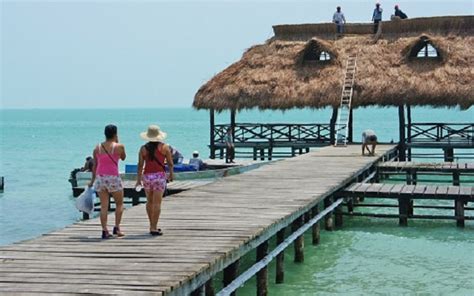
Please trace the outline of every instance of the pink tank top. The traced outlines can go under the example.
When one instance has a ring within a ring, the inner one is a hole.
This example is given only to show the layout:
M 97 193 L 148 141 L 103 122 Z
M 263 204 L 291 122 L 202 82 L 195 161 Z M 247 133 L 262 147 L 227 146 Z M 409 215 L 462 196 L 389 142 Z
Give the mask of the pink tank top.
M 104 175 L 119 176 L 118 161 L 119 163 L 120 155 L 114 151 L 117 144 L 113 143 L 112 150 L 109 155 L 103 148 L 101 144 L 98 145 L 97 161 L 97 165 L 96 174 L 99 175 Z

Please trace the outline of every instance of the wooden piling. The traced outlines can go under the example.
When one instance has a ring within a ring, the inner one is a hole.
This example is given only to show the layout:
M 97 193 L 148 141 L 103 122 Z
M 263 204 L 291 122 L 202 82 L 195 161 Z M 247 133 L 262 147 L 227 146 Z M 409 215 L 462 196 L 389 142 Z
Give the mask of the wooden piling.
M 209 144 L 210 152 L 210 157 L 211 159 L 215 159 L 215 131 L 214 133 L 215 127 L 215 121 L 214 110 L 212 107 L 209 112 L 210 112 L 210 146 Z
M 190 295 L 193 296 L 204 296 L 205 294 L 205 288 L 206 287 L 202 286 L 193 291 Z
M 228 266 L 224 269 L 223 282 L 223 286 L 225 287 L 231 283 L 238 275 L 239 260 L 236 261 Z M 233 292 L 229 295 L 234 296 L 237 294 L 234 292 Z
M 296 263 L 300 263 L 304 262 L 304 235 L 300 235 L 294 242 L 294 260 Z M 292 230 L 293 232 L 300 228 L 302 226 L 303 218 L 301 215 L 300 217 L 295 220 L 292 225 Z
M 281 253 L 276 256 L 276 281 L 275 279 L 276 284 L 279 284 L 284 282 L 284 251 L 281 252 Z M 277 232 L 277 245 L 281 244 L 285 239 L 285 228 L 284 228 Z
M 268 293 L 268 282 L 267 284 L 268 273 L 267 266 L 266 266 L 260 270 L 257 274 L 257 296 L 266 296 Z M 268 253 L 268 241 L 266 241 L 257 247 L 257 251 L 256 262 L 258 262 L 264 258 Z
M 343 226 L 343 214 L 342 205 L 339 205 L 335 210 L 335 226 L 339 228 Z
M 325 229 L 328 231 L 333 231 L 334 229 L 333 213 L 332 211 L 325 216 Z M 324 207 L 326 208 L 330 206 L 332 202 L 330 198 L 326 198 L 324 201 Z
M 454 160 L 454 149 L 452 148 L 445 148 L 443 149 L 444 153 L 444 161 L 447 162 L 453 162 Z
M 455 209 L 456 223 L 458 227 L 463 227 L 465 226 L 464 211 L 464 202 L 465 201 L 457 199 L 459 200 L 455 200 Z
M 459 186 L 460 184 L 460 173 L 459 171 L 455 171 L 454 173 L 453 171 L 453 185 L 455 186 Z
M 320 242 L 320 222 L 318 221 L 317 223 L 313 224 L 312 229 L 312 244 L 314 245 L 318 245 Z M 319 209 L 318 205 L 312 209 L 312 213 L 313 217 L 317 216 L 319 213 Z
M 407 199 L 403 198 L 399 198 L 398 200 L 399 208 L 399 216 L 400 214 L 399 221 L 399 225 L 402 226 L 408 226 L 408 220 L 409 206 L 409 202 Z
M 404 105 L 399 105 L 398 113 L 399 117 L 399 161 L 406 161 L 406 142 L 405 125 Z
M 208 280 L 205 285 L 205 296 L 215 296 L 215 290 L 213 282 L 213 278 L 212 278 Z

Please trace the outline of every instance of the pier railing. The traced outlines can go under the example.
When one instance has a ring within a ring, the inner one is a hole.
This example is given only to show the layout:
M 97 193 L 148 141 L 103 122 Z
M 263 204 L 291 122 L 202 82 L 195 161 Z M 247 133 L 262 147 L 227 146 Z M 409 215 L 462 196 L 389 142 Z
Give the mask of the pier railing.
M 437 144 L 444 144 L 450 146 L 474 147 L 474 123 L 413 123 L 407 126 L 407 143 L 420 144 L 428 144 L 432 143 Z
M 234 132 L 234 143 L 245 143 L 257 141 L 267 141 L 275 143 L 280 142 L 300 142 L 329 143 L 331 139 L 331 131 L 330 124 L 321 124 L 317 123 L 311 124 L 281 124 L 279 123 L 273 124 L 239 123 L 235 125 Z M 220 124 L 215 126 L 213 134 L 215 143 L 223 143 L 227 131 L 231 126 L 228 124 Z

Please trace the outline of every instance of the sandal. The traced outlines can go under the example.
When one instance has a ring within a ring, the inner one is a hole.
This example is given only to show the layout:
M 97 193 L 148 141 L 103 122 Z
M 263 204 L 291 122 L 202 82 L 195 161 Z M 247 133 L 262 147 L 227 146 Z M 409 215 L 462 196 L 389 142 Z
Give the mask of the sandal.
M 150 231 L 150 234 L 153 236 L 159 236 L 163 235 L 163 233 L 161 229 L 158 229 L 154 231 Z
M 117 235 L 117 237 L 122 237 L 126 235 L 122 232 L 121 232 L 119 227 L 114 227 L 113 230 L 113 235 Z

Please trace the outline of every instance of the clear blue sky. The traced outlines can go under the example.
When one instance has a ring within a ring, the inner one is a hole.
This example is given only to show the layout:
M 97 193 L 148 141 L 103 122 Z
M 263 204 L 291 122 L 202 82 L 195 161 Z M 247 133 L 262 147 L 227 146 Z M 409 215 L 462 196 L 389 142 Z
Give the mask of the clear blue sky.
M 58 1 L 21 0 L 11 1 L 1 0 L 1 83 L 0 88 L 2 108 L 147 107 L 186 107 L 192 104 L 193 97 L 198 88 L 215 74 L 240 58 L 245 49 L 256 43 L 261 43 L 272 36 L 272 25 L 284 23 L 329 22 L 336 5 L 341 5 L 348 21 L 370 21 L 375 1 L 299 1 L 295 0 L 277 1 L 120 1 L 103 0 L 99 1 L 64 0 Z M 474 14 L 473 0 L 452 0 L 448 1 L 381 1 L 384 12 L 384 19 L 388 19 L 396 2 L 411 17 L 441 15 L 461 15 Z

